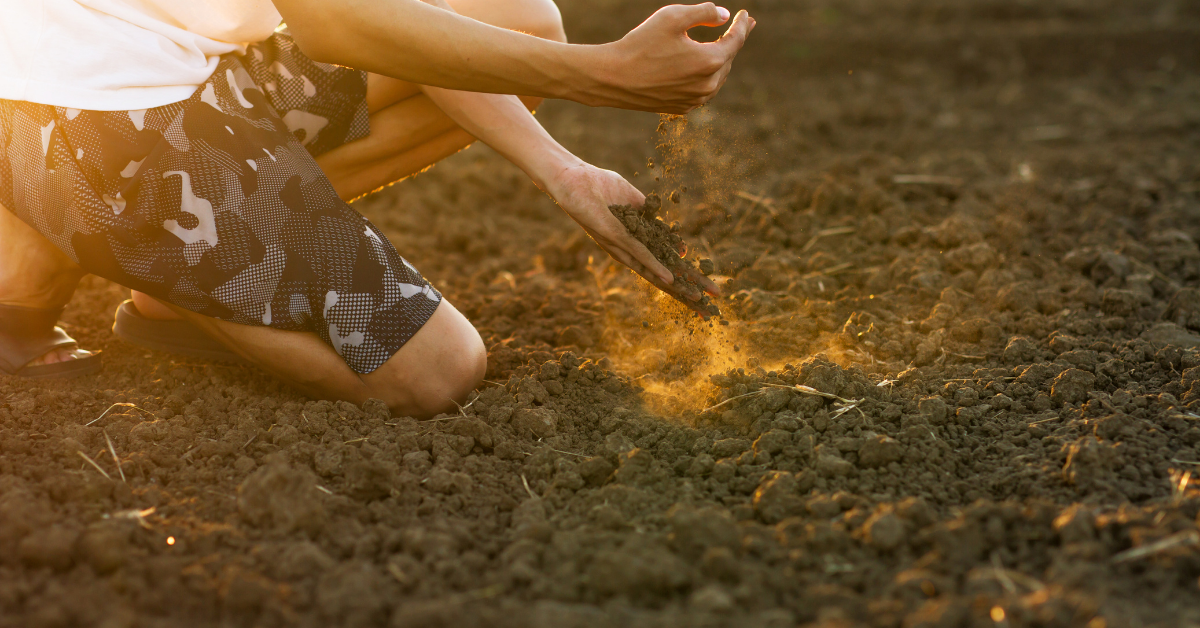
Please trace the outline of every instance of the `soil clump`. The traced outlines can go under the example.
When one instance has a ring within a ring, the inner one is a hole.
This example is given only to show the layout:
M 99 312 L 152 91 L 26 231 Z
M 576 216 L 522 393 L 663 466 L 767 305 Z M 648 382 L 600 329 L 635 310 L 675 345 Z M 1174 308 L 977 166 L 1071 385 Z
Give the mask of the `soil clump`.
M 631 205 L 611 205 L 608 210 L 626 227 L 628 233 L 644 244 L 650 251 L 675 277 L 675 283 L 671 285 L 670 296 L 700 313 L 706 318 L 720 315 L 720 309 L 696 282 L 692 278 L 700 275 L 702 267 L 712 268 L 712 260 L 701 260 L 701 267 L 681 256 L 687 250 L 684 241 L 678 234 L 679 223 L 669 225 L 657 216 L 663 204 L 658 194 L 650 194 L 642 207 L 636 208 Z M 694 301 L 688 297 L 687 293 L 700 293 L 699 300 Z

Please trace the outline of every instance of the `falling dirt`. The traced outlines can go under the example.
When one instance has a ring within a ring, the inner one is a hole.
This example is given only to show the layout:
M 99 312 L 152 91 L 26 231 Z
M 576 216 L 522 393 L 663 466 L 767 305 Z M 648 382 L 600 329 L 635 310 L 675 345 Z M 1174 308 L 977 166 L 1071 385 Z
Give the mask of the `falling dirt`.
M 760 0 L 752 6 L 759 24 L 718 99 L 670 127 L 671 155 L 662 154 L 655 116 L 548 102 L 539 114 L 552 133 L 583 158 L 623 173 L 646 192 L 683 192 L 662 213 L 714 268 L 725 325 L 703 321 L 612 262 L 518 172 L 486 149 L 472 148 L 423 175 L 355 204 L 477 325 L 489 348 L 488 382 L 459 413 L 424 422 L 393 415 L 378 401 L 359 406 L 306 399 L 254 370 L 137 350 L 111 337 L 111 314 L 128 292 L 89 277 L 65 315 L 68 331 L 107 356 L 103 374 L 74 382 L 31 383 L 0 376 L 0 627 L 87 626 L 530 626 L 1111 627 L 1200 625 L 1200 494 L 1191 478 L 1200 464 L 1200 185 L 1200 15 L 1194 3 L 1125 0 L 1022 2 L 907 0 L 790 3 Z M 597 13 L 591 3 L 562 2 L 568 33 L 583 42 L 611 41 L 649 15 L 650 4 L 618 0 Z

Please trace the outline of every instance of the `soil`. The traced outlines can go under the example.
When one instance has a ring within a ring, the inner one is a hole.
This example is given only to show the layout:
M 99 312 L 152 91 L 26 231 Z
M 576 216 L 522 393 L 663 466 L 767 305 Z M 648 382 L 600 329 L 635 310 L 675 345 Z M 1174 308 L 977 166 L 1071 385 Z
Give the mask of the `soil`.
M 126 290 L 88 278 L 64 317 L 69 332 L 107 357 L 103 374 L 78 381 L 32 383 L 0 376 L 0 626 L 822 626 L 1057 626 L 1085 628 L 1200 625 L 1200 496 L 1191 477 L 1200 462 L 1200 37 L 1198 5 L 1171 1 L 866 0 L 846 2 L 756 0 L 757 28 L 718 99 L 658 133 L 656 116 L 550 102 L 538 113 L 552 133 L 583 158 L 623 173 L 646 192 L 683 195 L 663 216 L 714 265 L 725 325 L 681 320 L 682 306 L 611 262 L 512 166 L 479 147 L 356 205 L 479 327 L 490 350 L 488 382 L 458 414 L 424 422 L 391 415 L 385 407 L 308 400 L 254 370 L 139 351 L 111 337 L 111 316 Z M 644 1 L 562 2 L 568 33 L 582 42 L 611 40 L 641 21 L 653 7 Z
M 711 260 L 703 258 L 694 263 L 681 256 L 681 250 L 686 254 L 687 247 L 682 238 L 676 233 L 679 229 L 679 223 L 667 224 L 657 215 L 661 208 L 661 199 L 657 194 L 647 195 L 644 205 L 636 208 L 631 205 L 610 205 L 609 210 L 626 228 L 627 232 L 646 246 L 649 250 L 675 277 L 670 293 L 672 297 L 706 317 L 720 315 L 720 309 L 693 279 L 703 274 L 698 263 L 708 268 L 710 274 L 715 268 Z M 688 294 L 700 294 L 698 301 L 690 299 Z

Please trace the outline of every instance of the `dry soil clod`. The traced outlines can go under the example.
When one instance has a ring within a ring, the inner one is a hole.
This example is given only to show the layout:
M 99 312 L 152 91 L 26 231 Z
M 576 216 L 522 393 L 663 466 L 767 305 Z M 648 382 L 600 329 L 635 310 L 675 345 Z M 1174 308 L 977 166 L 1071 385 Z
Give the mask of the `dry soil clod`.
M 612 205 L 608 208 L 632 236 L 644 244 L 650 251 L 676 278 L 668 293 L 677 300 L 700 313 L 706 318 L 720 315 L 720 309 L 690 277 L 704 274 L 693 263 L 680 256 L 679 251 L 684 248 L 683 239 L 665 222 L 657 215 L 662 203 L 657 194 L 649 194 L 643 207 L 637 208 L 631 205 Z M 693 301 L 686 295 L 694 291 L 701 294 L 700 300 Z

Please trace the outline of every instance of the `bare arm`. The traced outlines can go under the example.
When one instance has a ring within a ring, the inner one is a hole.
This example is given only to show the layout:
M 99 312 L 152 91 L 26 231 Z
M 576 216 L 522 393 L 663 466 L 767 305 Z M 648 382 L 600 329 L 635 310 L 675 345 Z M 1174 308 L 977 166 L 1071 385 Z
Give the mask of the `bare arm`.
M 686 31 L 695 26 L 725 24 L 729 13 L 711 3 L 692 6 L 673 5 L 663 8 L 618 42 L 596 46 L 562 44 L 491 26 L 417 0 L 273 0 L 302 50 L 316 60 L 353 67 L 421 84 L 459 90 L 568 99 L 595 106 L 607 106 L 682 114 L 710 100 L 721 86 L 754 21 L 742 11 L 720 41 L 702 44 L 687 38 Z
M 488 145 L 526 172 L 539 188 L 545 191 L 608 253 L 662 290 L 696 300 L 700 299 L 700 293 L 689 294 L 673 287 L 674 278 L 644 245 L 631 236 L 607 209 L 610 204 L 642 204 L 645 196 L 616 173 L 591 166 L 571 153 L 553 139 L 515 96 L 481 92 L 477 85 L 468 86 L 468 91 L 445 88 L 447 81 L 432 80 L 420 86 L 423 93 L 463 129 Z M 443 0 L 419 0 L 438 13 L 457 16 L 452 7 Z M 522 36 L 536 46 L 544 43 L 552 49 L 571 50 L 580 48 Z M 718 293 L 716 286 L 699 275 L 691 278 L 714 295 Z M 687 39 L 685 26 L 678 34 L 684 45 L 704 46 Z M 410 75 L 392 74 L 398 78 L 413 80 Z M 716 16 L 721 22 L 729 17 L 726 13 Z M 466 24 L 485 26 L 469 19 Z M 679 7 L 686 12 L 697 8 Z M 294 34 L 296 26 L 289 22 Z M 653 44 L 652 37 L 645 43 Z
M 611 256 L 632 269 L 659 289 L 696 301 L 702 295 L 673 288 L 674 277 L 641 242 L 632 237 L 607 208 L 613 204 L 641 205 L 645 199 L 644 195 L 615 172 L 601 169 L 584 162 L 554 140 L 516 97 L 458 91 L 422 86 L 423 92 L 464 129 L 518 166 L 600 245 Z M 717 287 L 705 277 L 697 274 L 688 278 L 714 295 L 720 294 Z

